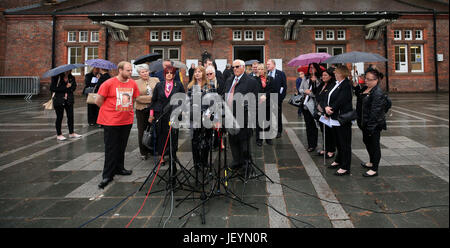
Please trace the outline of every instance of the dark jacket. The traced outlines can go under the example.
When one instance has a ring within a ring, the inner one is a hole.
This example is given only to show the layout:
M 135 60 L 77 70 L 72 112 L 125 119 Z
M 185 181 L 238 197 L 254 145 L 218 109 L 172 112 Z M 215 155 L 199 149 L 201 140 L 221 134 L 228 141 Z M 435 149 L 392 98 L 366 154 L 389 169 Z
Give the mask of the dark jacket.
M 232 69 L 225 69 L 223 73 L 223 80 L 226 81 L 227 81 L 229 77 L 234 76 L 234 73 Z
M 101 85 L 106 81 L 111 78 L 111 77 L 109 73 L 104 73 L 103 75 L 102 73 L 98 81 L 96 87 L 95 85 L 94 93 L 97 93 L 99 90 Z
M 98 84 L 96 83 L 92 83 L 92 78 L 97 76 L 93 74 L 95 73 L 89 72 L 91 73 L 86 74 L 85 77 L 85 81 L 84 79 L 85 85 L 84 89 L 83 87 L 83 92 L 84 92 L 86 88 L 90 87 L 94 87 Z
M 269 104 L 270 102 L 270 93 L 277 93 L 273 85 L 273 78 L 271 77 L 267 77 L 266 83 L 266 87 L 264 89 L 262 86 L 262 82 L 260 77 L 254 77 L 257 82 L 258 89 L 258 93 L 262 93 L 266 95 L 266 103 Z M 260 99 L 257 99 L 257 103 L 259 100 Z
M 333 113 L 331 116 L 332 119 L 337 120 L 340 114 L 344 114 L 353 110 L 352 103 L 352 97 L 353 95 L 352 90 L 352 86 L 349 80 L 346 78 L 333 92 L 330 96 L 329 93 L 327 96 L 326 103 L 328 103 L 328 97 L 329 95 L 330 99 L 329 104 L 325 105 L 331 107 L 333 111 Z
M 328 93 L 332 90 L 335 85 L 335 81 L 330 80 L 327 84 L 323 90 L 322 88 L 324 87 L 325 83 L 322 81 L 314 93 L 316 97 L 316 101 L 318 105 L 320 105 L 323 111 L 327 105 L 327 103 Z
M 275 77 L 273 81 L 273 86 L 276 91 L 279 95 L 279 99 L 277 99 L 281 102 L 285 98 L 287 91 L 287 82 L 285 73 L 279 70 L 275 69 Z M 280 94 L 280 90 L 282 86 L 283 88 L 283 92 Z
M 367 89 L 367 85 L 357 91 L 355 89 L 355 93 L 357 97 L 357 103 L 356 107 L 357 115 L 357 122 L 358 126 L 361 130 L 365 130 L 371 133 L 378 128 L 379 129 L 386 129 L 385 111 L 384 110 L 385 102 L 384 93 L 378 85 L 372 88 L 368 94 L 362 94 Z
M 162 112 L 167 105 L 170 104 L 170 99 L 173 94 L 178 93 L 180 92 L 185 93 L 184 85 L 180 82 L 175 80 L 172 82 L 174 83 L 173 88 L 169 96 L 170 97 L 166 97 L 165 92 L 165 81 L 164 81 L 157 83 L 153 91 L 152 101 L 150 107 L 150 109 L 154 110 L 157 114 L 158 113 L 162 114 Z
M 77 85 L 74 77 L 70 74 L 67 81 L 64 80 L 64 76 L 60 75 L 52 77 L 51 81 L 50 90 L 53 92 L 55 92 L 55 96 L 53 98 L 54 105 L 61 105 L 65 103 L 65 102 L 73 104 L 74 102 L 74 97 L 73 93 L 76 89 Z M 67 83 L 71 83 L 71 87 L 67 88 Z M 67 92 L 67 100 L 63 98 Z

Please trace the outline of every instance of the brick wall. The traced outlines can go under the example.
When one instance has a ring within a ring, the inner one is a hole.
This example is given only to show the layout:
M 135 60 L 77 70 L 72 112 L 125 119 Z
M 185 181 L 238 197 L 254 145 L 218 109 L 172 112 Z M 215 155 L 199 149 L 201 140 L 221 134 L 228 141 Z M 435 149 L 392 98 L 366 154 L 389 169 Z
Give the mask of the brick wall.
M 0 8 L 0 76 L 4 75 L 5 60 L 6 40 L 6 22 L 3 13 L 3 9 Z
M 42 0 L 2 0 L 1 3 L 0 8 L 10 9 L 11 8 L 23 7 L 26 6 L 36 4 L 43 2 Z

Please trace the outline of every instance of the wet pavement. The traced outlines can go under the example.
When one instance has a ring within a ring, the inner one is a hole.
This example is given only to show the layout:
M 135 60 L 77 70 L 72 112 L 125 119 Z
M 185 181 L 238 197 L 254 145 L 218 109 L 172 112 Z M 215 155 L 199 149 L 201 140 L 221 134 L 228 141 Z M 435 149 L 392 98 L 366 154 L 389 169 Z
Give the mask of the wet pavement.
M 297 109 L 285 102 L 283 108 L 284 131 L 281 138 L 274 140 L 274 144 L 258 147 L 252 141 L 252 153 L 255 164 L 265 175 L 258 173 L 259 177 L 245 181 L 238 175 L 227 181 L 229 192 L 221 185 L 220 192 L 192 212 L 201 202 L 199 192 L 192 193 L 192 189 L 201 190 L 188 175 L 193 174 L 190 135 L 188 130 L 180 130 L 179 151 L 177 155 L 186 171 L 178 176 L 179 182 L 188 179 L 182 188 L 177 188 L 173 191 L 174 201 L 166 186 L 167 166 L 161 167 L 150 194 L 145 198 L 153 180 L 144 182 L 157 161 L 153 156 L 147 161 L 140 160 L 136 124 L 131 131 L 125 161 L 125 168 L 134 170 L 132 176 L 116 176 L 113 182 L 102 191 L 97 186 L 101 179 L 104 157 L 103 129 L 87 125 L 85 97 L 77 97 L 75 107 L 75 130 L 84 137 L 75 140 L 57 141 L 54 127 L 55 115 L 54 111 L 44 111 L 42 105 L 49 97 L 34 97 L 30 103 L 19 97 L 0 97 L 0 227 L 46 228 L 51 227 L 124 228 L 128 225 L 134 228 L 161 227 L 200 227 L 251 228 L 255 227 L 328 228 L 336 227 L 359 228 L 402 228 L 406 227 L 449 228 L 449 94 L 391 94 L 393 104 L 388 121 L 388 130 L 381 133 L 382 157 L 378 177 L 370 178 L 361 177 L 364 170 L 359 164 L 368 158 L 362 139 L 361 131 L 353 124 L 352 147 L 352 172 L 350 176 L 338 177 L 333 175 L 334 171 L 326 168 L 332 161 L 306 151 L 306 134 L 303 118 L 297 117 Z M 63 133 L 68 137 L 65 117 L 63 123 Z M 213 153 L 216 167 L 219 154 Z M 200 219 L 205 210 L 205 225 Z M 229 151 L 226 158 L 231 162 L 231 155 Z

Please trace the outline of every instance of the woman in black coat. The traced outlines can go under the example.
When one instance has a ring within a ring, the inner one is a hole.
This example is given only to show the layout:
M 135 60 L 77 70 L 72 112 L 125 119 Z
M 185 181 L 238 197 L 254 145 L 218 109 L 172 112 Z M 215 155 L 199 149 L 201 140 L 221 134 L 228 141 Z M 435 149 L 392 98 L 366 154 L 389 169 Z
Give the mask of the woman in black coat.
M 86 92 L 86 89 L 91 89 L 92 91 L 91 90 L 92 94 L 94 92 L 98 82 L 101 75 L 99 72 L 100 68 L 92 68 L 91 72 L 85 75 L 85 86 L 83 90 L 83 94 L 88 95 L 88 92 Z M 87 104 L 87 110 L 88 122 L 90 126 L 92 126 L 96 125 L 98 114 L 99 109 L 97 105 L 95 104 Z
M 61 126 L 64 113 L 64 109 L 66 111 L 68 128 L 69 128 L 69 138 L 78 138 L 82 136 L 75 133 L 74 130 L 74 111 L 73 113 L 74 97 L 73 93 L 77 86 L 75 79 L 71 73 L 71 71 L 67 71 L 56 76 L 52 77 L 51 85 L 50 86 L 50 90 L 55 93 L 53 100 L 53 104 L 55 112 L 57 116 L 55 123 L 57 134 L 57 140 L 62 141 L 67 139 L 62 135 Z
M 356 86 L 355 93 L 357 97 L 357 105 L 356 109 L 357 113 L 357 121 L 358 127 L 362 130 L 363 140 L 369 155 L 370 161 L 361 163 L 361 166 L 369 170 L 362 175 L 365 177 L 373 177 L 378 175 L 378 168 L 381 157 L 380 140 L 380 134 L 382 129 L 386 129 L 385 110 L 384 108 L 386 104 L 384 94 L 378 84 L 384 76 L 376 69 L 369 69 L 365 75 L 365 80 L 366 86 L 360 88 Z
M 338 66 L 335 71 L 336 80 L 336 84 L 329 93 L 327 99 L 327 103 L 325 108 L 325 112 L 328 118 L 330 118 L 332 122 L 332 133 L 336 142 L 337 150 L 337 155 L 335 161 L 328 167 L 338 169 L 335 173 L 336 176 L 350 175 L 351 159 L 352 154 L 351 149 L 351 143 L 352 131 L 351 127 L 352 123 L 350 122 L 341 125 L 337 120 L 340 115 L 353 111 L 352 102 L 352 85 L 347 77 L 351 74 L 346 66 Z
M 149 122 L 152 123 L 155 119 L 159 121 L 155 124 L 157 136 L 156 141 L 156 149 L 157 155 L 163 155 L 164 148 L 169 132 L 169 123 L 171 115 L 171 111 L 175 108 L 170 106 L 170 101 L 172 96 L 177 93 L 186 93 L 182 83 L 174 80 L 176 68 L 172 67 L 166 67 L 164 70 L 164 75 L 165 81 L 159 82 L 155 87 L 152 98 L 152 102 L 150 106 L 150 113 Z M 176 157 L 176 153 L 178 146 L 178 129 L 173 128 L 171 133 L 172 135 L 172 155 Z M 170 149 L 170 143 L 168 142 L 163 156 L 169 155 Z
M 258 93 L 263 95 L 258 99 L 257 97 L 256 128 L 256 143 L 258 146 L 262 146 L 262 140 L 260 136 L 260 132 L 268 132 L 270 127 L 262 128 L 259 124 L 258 119 L 259 117 L 258 112 L 259 108 L 264 108 L 266 111 L 266 120 L 271 120 L 270 111 L 270 93 L 277 93 L 272 83 L 273 77 L 268 77 L 266 69 L 264 64 L 259 64 L 257 68 L 258 75 L 254 77 L 257 81 L 257 85 L 259 89 Z M 267 144 L 272 145 L 272 139 L 265 138 Z
M 314 93 L 316 97 L 316 112 L 314 116 L 318 123 L 324 138 L 324 150 L 318 152 L 318 155 L 323 156 L 330 158 L 334 157 L 336 148 L 334 137 L 331 131 L 331 127 L 328 126 L 319 121 L 320 117 L 325 114 L 325 108 L 327 104 L 328 93 L 335 87 L 336 81 L 334 74 L 334 68 L 330 68 L 325 71 L 322 74 L 321 82 Z

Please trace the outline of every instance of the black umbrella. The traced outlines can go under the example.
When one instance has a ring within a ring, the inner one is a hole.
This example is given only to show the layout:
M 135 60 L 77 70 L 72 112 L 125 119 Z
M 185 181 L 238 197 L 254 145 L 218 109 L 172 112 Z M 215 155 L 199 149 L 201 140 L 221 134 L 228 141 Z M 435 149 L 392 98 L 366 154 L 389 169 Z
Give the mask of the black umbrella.
M 331 57 L 323 61 L 322 63 L 334 64 L 343 63 L 350 63 L 371 62 L 385 62 L 388 60 L 387 59 L 378 54 L 362 52 L 355 51 L 353 52 L 345 53 Z
M 52 77 L 60 74 L 64 72 L 72 70 L 78 68 L 87 66 L 83 64 L 66 64 L 54 68 L 44 73 L 43 78 Z
M 158 61 L 154 61 L 149 64 L 149 70 L 152 72 L 158 72 L 163 70 L 163 68 L 162 61 L 160 60 L 156 60 Z
M 151 53 L 140 57 L 136 59 L 135 59 L 134 63 L 135 65 L 142 64 L 148 62 L 152 62 L 157 60 L 158 59 L 162 58 L 162 55 L 158 53 Z
M 257 60 L 247 60 L 249 61 L 245 61 L 245 64 L 246 66 L 251 65 L 255 62 L 259 62 L 258 63 L 260 62 Z

